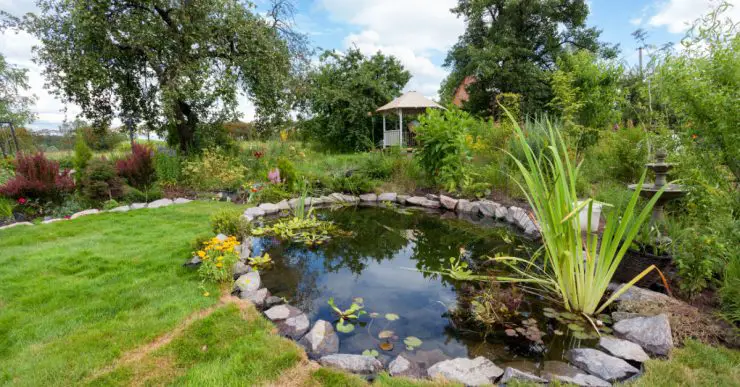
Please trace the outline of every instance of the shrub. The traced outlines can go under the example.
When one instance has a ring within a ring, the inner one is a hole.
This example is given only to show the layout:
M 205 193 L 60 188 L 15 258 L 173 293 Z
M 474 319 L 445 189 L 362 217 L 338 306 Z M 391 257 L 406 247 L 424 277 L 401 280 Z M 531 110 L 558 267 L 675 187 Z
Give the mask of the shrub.
M 47 159 L 41 152 L 34 155 L 29 155 L 19 154 L 16 160 L 16 169 L 15 176 L 0 187 L 0 194 L 16 199 L 23 197 L 24 198 L 36 199 L 50 201 L 59 201 L 65 193 L 71 192 L 74 188 L 74 183 L 67 172 L 60 173 L 58 163 Z
M 11 159 L 0 158 L 0 185 L 4 184 L 8 181 L 12 179 L 15 174 L 13 164 Z
M 85 141 L 84 137 L 78 134 L 76 141 L 74 151 L 73 163 L 74 167 L 78 174 L 80 174 L 84 171 L 87 166 L 87 164 L 92 157 L 92 152 L 91 150 Z
M 282 157 L 278 159 L 277 165 L 280 175 L 282 182 L 289 191 L 292 191 L 297 183 L 297 173 L 294 165 L 292 161 L 286 158 Z
M 348 176 L 344 175 L 332 177 L 326 186 L 330 187 L 332 191 L 356 194 L 360 194 L 369 192 L 373 190 L 375 185 L 373 181 L 363 175 L 355 173 Z
M 200 157 L 186 162 L 183 168 L 183 174 L 188 185 L 193 188 L 203 190 L 237 189 L 245 178 L 246 168 L 240 164 L 238 160 L 230 156 L 218 148 L 214 149 L 206 149 Z
M 89 162 L 84 174 L 82 182 L 82 192 L 86 198 L 94 202 L 103 202 L 108 200 L 120 198 L 123 192 L 123 185 L 114 168 L 113 164 L 104 158 L 100 158 Z
M 472 159 L 467 143 L 466 135 L 471 128 L 481 124 L 473 117 L 460 109 L 452 109 L 447 111 L 430 110 L 426 115 L 420 117 L 420 124 L 416 127 L 417 141 L 421 144 L 414 157 L 418 157 L 419 163 L 433 182 L 442 185 L 447 191 L 454 191 L 461 188 L 468 172 L 468 165 Z
M 9 199 L 0 197 L 0 224 L 4 220 L 11 218 L 13 215 L 14 202 Z
M 249 234 L 250 226 L 249 222 L 242 218 L 242 212 L 237 210 L 222 210 L 212 215 L 210 219 L 211 225 L 214 233 L 221 234 L 239 236 L 244 236 Z
M 259 190 L 251 194 L 249 201 L 256 203 L 276 203 L 285 199 L 288 199 L 292 197 L 291 193 L 285 190 L 285 185 L 281 184 L 266 184 Z
M 148 190 L 154 183 L 156 179 L 156 173 L 153 162 L 152 155 L 152 150 L 146 146 L 135 143 L 132 148 L 132 152 L 127 158 L 116 161 L 116 168 L 119 175 L 127 180 L 128 184 L 140 190 Z
M 175 186 L 180 181 L 181 173 L 181 161 L 175 150 L 162 147 L 156 151 L 154 159 L 157 178 L 160 183 L 166 186 Z
M 54 207 L 52 211 L 52 216 L 55 218 L 61 218 L 69 216 L 80 211 L 84 210 L 86 208 L 79 201 L 76 195 L 67 195 L 59 206 Z
M 391 151 L 392 153 L 388 154 L 380 152 L 376 152 L 370 153 L 368 157 L 365 159 L 360 168 L 361 173 L 370 178 L 375 179 L 386 180 L 392 175 L 398 159 L 399 153 Z

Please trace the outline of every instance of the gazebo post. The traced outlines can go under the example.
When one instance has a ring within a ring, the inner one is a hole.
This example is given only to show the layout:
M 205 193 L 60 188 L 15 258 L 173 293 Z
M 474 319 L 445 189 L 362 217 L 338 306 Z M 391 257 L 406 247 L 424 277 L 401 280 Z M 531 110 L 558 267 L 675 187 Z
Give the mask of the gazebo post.
M 403 147 L 403 141 L 402 143 L 403 137 L 403 113 L 401 108 L 400 107 L 398 111 L 399 113 L 399 147 Z
M 386 114 L 383 114 L 383 148 L 385 148 L 387 147 L 386 134 Z

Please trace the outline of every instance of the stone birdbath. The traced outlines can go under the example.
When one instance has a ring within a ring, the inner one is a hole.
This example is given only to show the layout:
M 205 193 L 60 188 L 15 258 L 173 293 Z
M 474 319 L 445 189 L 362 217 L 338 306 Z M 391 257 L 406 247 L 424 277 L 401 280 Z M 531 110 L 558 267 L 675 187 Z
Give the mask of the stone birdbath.
M 672 169 L 675 164 L 665 162 L 667 153 L 663 148 L 656 151 L 655 162 L 646 164 L 646 167 L 655 173 L 655 183 L 644 183 L 641 190 L 640 195 L 649 199 L 653 197 L 661 188 L 665 187 L 665 189 L 653 208 L 651 222 L 654 224 L 664 219 L 664 204 L 669 201 L 679 198 L 685 194 L 685 191 L 681 185 L 673 184 L 667 184 L 667 174 Z M 627 187 L 634 191 L 638 184 L 632 184 Z

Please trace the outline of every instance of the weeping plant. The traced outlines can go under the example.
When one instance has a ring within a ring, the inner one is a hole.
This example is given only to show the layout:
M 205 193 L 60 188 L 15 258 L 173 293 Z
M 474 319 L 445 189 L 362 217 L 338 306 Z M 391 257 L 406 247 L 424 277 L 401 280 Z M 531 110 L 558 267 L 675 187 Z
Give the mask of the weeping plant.
M 588 199 L 579 202 L 576 192 L 576 183 L 581 163 L 576 164 L 570 159 L 567 146 L 559 131 L 547 122 L 547 145 L 542 151 L 536 153 L 528 143 L 524 132 L 510 115 L 514 128 L 514 144 L 520 148 L 520 159 L 507 152 L 517 166 L 523 178 L 523 183 L 518 183 L 533 210 L 540 227 L 543 243 L 544 264 L 539 268 L 531 261 L 513 257 L 498 257 L 493 259 L 510 265 L 518 276 L 511 277 L 498 277 L 493 280 L 537 284 L 561 301 L 567 311 L 580 312 L 588 316 L 600 313 L 625 291 L 653 270 L 657 270 L 665 283 L 664 275 L 652 264 L 602 303 L 608 285 L 641 226 L 648 218 L 663 189 L 656 193 L 642 210 L 638 212 L 637 204 L 646 173 L 642 174 L 638 184 L 626 207 L 610 211 L 606 216 L 606 225 L 601 236 L 589 232 L 584 239 L 578 214 L 585 209 L 589 213 L 587 230 L 591 229 L 590 219 L 594 200 Z

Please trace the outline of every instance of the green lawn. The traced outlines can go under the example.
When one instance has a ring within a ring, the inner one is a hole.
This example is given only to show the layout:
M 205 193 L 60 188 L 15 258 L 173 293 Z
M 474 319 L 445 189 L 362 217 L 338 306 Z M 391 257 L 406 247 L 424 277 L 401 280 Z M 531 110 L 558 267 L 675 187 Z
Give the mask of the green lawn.
M 72 221 L 0 231 L 0 381 L 0 385 L 26 386 L 51 385 L 221 385 L 280 384 L 287 375 L 293 385 L 326 386 L 360 386 L 366 384 L 362 379 L 327 369 L 300 370 L 307 364 L 301 350 L 294 344 L 273 334 L 273 326 L 249 306 L 233 302 L 219 303 L 215 286 L 208 289 L 213 296 L 205 298 L 199 288 L 200 281 L 194 272 L 181 266 L 191 249 L 190 244 L 198 235 L 210 235 L 209 215 L 221 209 L 234 207 L 231 203 L 195 202 L 166 208 L 89 216 Z M 738 352 L 690 343 L 686 348 L 677 350 L 671 361 L 650 361 L 645 375 L 635 386 L 697 385 L 716 386 L 740 385 L 740 356 Z M 375 384 L 382 386 L 429 386 L 435 383 L 416 383 L 381 375 Z M 138 357 L 132 355 L 167 333 L 171 333 L 171 340 Z

